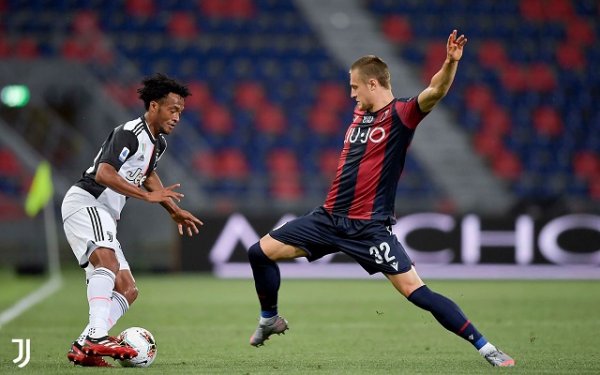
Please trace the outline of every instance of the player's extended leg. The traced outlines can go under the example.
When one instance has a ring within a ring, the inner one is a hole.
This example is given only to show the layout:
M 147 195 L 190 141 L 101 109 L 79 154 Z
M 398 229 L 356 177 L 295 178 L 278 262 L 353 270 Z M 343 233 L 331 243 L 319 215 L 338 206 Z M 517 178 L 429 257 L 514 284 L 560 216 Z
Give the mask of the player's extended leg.
M 282 243 L 267 235 L 257 243 L 251 246 L 248 251 L 248 256 L 253 273 L 257 295 L 261 306 L 261 313 L 259 324 L 255 332 L 250 339 L 250 344 L 257 347 L 263 345 L 266 340 L 273 334 L 280 334 L 285 332 L 288 328 L 287 321 L 282 317 L 278 315 L 278 309 L 277 305 L 278 297 L 278 291 L 281 283 L 279 268 L 275 261 L 286 259 L 291 259 L 307 255 L 303 250 Z
M 399 291 L 412 303 L 421 308 L 430 312 L 443 327 L 470 342 L 490 364 L 494 366 L 507 367 L 514 366 L 514 360 L 487 341 L 483 336 L 467 318 L 460 308 L 451 300 L 444 296 L 430 290 L 422 281 L 413 266 L 408 272 L 395 275 L 386 275 L 395 287 Z

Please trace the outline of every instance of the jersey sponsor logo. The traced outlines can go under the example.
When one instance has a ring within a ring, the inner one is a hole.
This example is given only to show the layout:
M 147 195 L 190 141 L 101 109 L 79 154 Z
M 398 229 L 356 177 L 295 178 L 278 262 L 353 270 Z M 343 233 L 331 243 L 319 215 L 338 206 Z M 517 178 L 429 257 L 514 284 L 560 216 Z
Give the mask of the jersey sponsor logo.
M 142 172 L 142 168 L 138 168 L 134 171 L 127 172 L 125 178 L 133 184 L 139 186 L 145 181 L 146 177 Z
M 124 147 L 120 153 L 119 155 L 119 159 L 121 162 L 125 162 L 130 152 L 130 150 L 126 147 Z
M 385 129 L 381 127 L 373 127 L 365 128 L 355 127 L 348 132 L 344 143 L 360 143 L 364 144 L 370 141 L 374 143 L 378 143 L 385 139 L 386 135 Z

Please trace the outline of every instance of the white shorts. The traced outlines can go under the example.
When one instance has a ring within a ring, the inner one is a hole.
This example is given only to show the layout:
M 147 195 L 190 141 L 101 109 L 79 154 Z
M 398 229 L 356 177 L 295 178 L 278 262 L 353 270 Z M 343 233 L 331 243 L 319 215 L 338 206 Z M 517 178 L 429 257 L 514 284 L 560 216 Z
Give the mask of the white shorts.
M 113 249 L 120 265 L 119 269 L 131 269 L 125 257 L 120 244 L 117 238 L 117 231 L 116 222 L 106 209 L 96 206 L 91 207 L 83 207 L 65 219 L 63 224 L 65 233 L 72 250 L 78 261 L 80 267 L 85 268 L 87 277 L 92 272 L 94 268 L 89 262 L 89 257 L 96 248 L 101 247 Z

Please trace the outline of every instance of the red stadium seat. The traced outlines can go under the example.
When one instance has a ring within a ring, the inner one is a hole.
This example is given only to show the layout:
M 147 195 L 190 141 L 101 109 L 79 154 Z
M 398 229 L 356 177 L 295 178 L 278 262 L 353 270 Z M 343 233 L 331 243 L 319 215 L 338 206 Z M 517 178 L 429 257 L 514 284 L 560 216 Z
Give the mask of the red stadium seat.
M 596 35 L 593 26 L 584 19 L 577 19 L 567 24 L 567 33 L 566 42 L 577 45 L 586 47 L 594 45 L 596 39 Z
M 337 111 L 344 109 L 350 104 L 350 94 L 349 90 L 346 86 L 336 82 L 324 82 L 318 86 L 316 98 L 316 105 L 328 107 L 332 110 Z
M 492 105 L 486 109 L 483 113 L 482 118 L 482 130 L 489 134 L 493 134 L 499 137 L 507 134 L 511 127 L 511 120 L 509 115 L 506 110 L 501 107 L 496 105 Z
M 221 18 L 228 18 L 251 19 L 256 12 L 256 7 L 253 0 L 200 0 L 198 3 L 203 14 L 210 17 Z
M 520 5 L 520 10 L 521 14 L 526 20 L 535 22 L 556 21 L 565 21 L 573 19 L 575 16 L 575 12 L 571 1 L 567 0 L 521 0 Z
M 473 141 L 475 149 L 479 154 L 488 158 L 488 159 L 503 152 L 504 150 L 503 142 L 502 137 L 494 133 L 484 131 L 478 133 L 474 136 Z
M 207 109 L 211 107 L 213 101 L 209 86 L 205 82 L 197 81 L 192 81 L 188 86 L 191 95 L 185 98 L 185 110 L 191 110 L 200 111 L 203 109 Z
M 510 64 L 501 69 L 501 81 L 503 86 L 510 92 L 516 92 L 523 91 L 527 88 L 528 84 L 528 78 L 526 69 L 524 67 L 514 64 Z
M 61 53 L 64 58 L 69 60 L 80 61 L 84 61 L 88 54 L 88 50 L 83 46 L 74 38 L 70 38 L 63 41 L 61 49 Z
M 78 35 L 87 35 L 96 33 L 100 31 L 98 24 L 98 17 L 96 13 L 90 10 L 84 10 L 76 13 L 73 18 L 72 23 L 72 28 L 73 34 Z
M 522 166 L 520 161 L 518 157 L 513 153 L 509 151 L 505 150 L 499 154 L 494 155 L 493 166 L 494 173 L 499 177 L 509 180 L 513 181 L 518 179 L 521 175 L 522 171 Z
M 296 154 L 292 150 L 283 148 L 279 148 L 270 151 L 267 156 L 266 165 L 267 163 L 268 170 L 271 175 L 298 175 L 300 170 L 300 169 Z
M 153 0 L 127 0 L 125 6 L 126 11 L 128 15 L 136 17 L 149 17 L 155 14 L 155 5 Z
M 498 41 L 484 41 L 478 51 L 478 60 L 482 67 L 490 69 L 491 68 L 501 68 L 508 64 L 509 62 L 504 45 L 504 44 Z
M 585 56 L 580 45 L 571 43 L 570 41 L 565 41 L 558 46 L 556 50 L 556 59 L 560 67 L 566 70 L 574 70 L 583 69 L 587 65 Z
M 231 179 L 238 180 L 247 178 L 249 174 L 249 167 L 247 163 L 247 159 L 240 149 L 235 149 L 233 148 L 220 151 L 217 156 L 215 166 L 215 173 L 216 177 L 224 179 Z
M 236 105 L 240 108 L 246 110 L 255 111 L 259 109 L 265 103 L 266 99 L 267 101 L 264 89 L 261 83 L 253 81 L 249 81 L 240 83 L 235 87 L 234 96 L 234 100 Z
M 276 135 L 281 134 L 285 131 L 287 125 L 284 112 L 280 107 L 269 103 L 264 103 L 255 113 L 255 127 L 263 133 L 272 134 Z
M 13 198 L 5 195 L 0 192 L 0 221 L 17 220 L 25 217 L 24 206 Z
M 273 198 L 280 201 L 297 201 L 303 198 L 303 192 L 300 183 L 300 179 L 297 175 L 295 176 L 273 176 L 270 181 L 270 193 Z
M 254 16 L 256 12 L 256 8 L 253 0 L 230 0 L 226 2 L 227 6 L 226 11 L 229 16 L 238 19 L 250 19 Z
M 555 108 L 548 106 L 544 106 L 534 110 L 533 115 L 533 122 L 536 129 L 539 134 L 552 137 L 555 137 L 562 134 L 564 126 L 561 118 L 559 112 Z
M 590 151 L 579 151 L 575 156 L 573 160 L 573 165 L 575 174 L 580 177 L 585 179 L 598 178 L 600 175 L 600 158 L 597 154 Z
M 9 57 L 12 55 L 12 47 L 10 41 L 7 39 L 2 35 L 0 35 L 0 57 L 4 58 Z
M 543 21 L 545 17 L 545 4 L 543 0 L 521 0 L 519 6 L 520 12 L 522 17 L 529 21 Z
M 316 134 L 322 136 L 331 136 L 337 134 L 341 126 L 348 125 L 346 124 L 340 124 L 340 121 L 336 112 L 332 111 L 329 107 L 325 107 L 317 106 L 310 111 L 309 118 L 309 125 L 311 130 Z
M 196 38 L 198 35 L 198 30 L 196 24 L 196 19 L 194 15 L 190 13 L 182 12 L 176 12 L 171 15 L 167 27 L 168 32 L 172 37 L 180 39 L 190 40 Z
M 465 104 L 468 109 L 472 111 L 481 112 L 492 106 L 494 102 L 494 98 L 492 90 L 488 86 L 484 84 L 474 84 L 465 88 Z
M 575 11 L 573 7 L 573 2 L 570 0 L 547 0 L 544 7 L 544 17 L 546 21 L 567 21 L 572 19 L 576 16 Z
M 395 14 L 386 16 L 382 23 L 382 28 L 383 32 L 390 41 L 394 43 L 405 43 L 411 41 L 413 37 L 412 30 L 410 23 L 407 17 Z
M 541 92 L 549 92 L 555 90 L 557 84 L 554 72 L 549 65 L 542 63 L 536 63 L 529 67 L 528 72 L 528 84 L 530 89 L 534 91 Z
M 192 164 L 196 172 L 204 177 L 209 178 L 214 178 L 216 175 L 216 170 L 217 158 L 213 152 L 209 151 L 202 150 L 193 155 L 192 160 Z
M 16 176 L 20 176 L 24 174 L 24 171 L 21 164 L 12 151 L 8 149 L 0 148 L 0 175 L 15 177 Z
M 14 56 L 19 58 L 26 59 L 33 59 L 37 58 L 39 54 L 38 43 L 34 38 L 30 37 L 24 37 L 16 41 L 16 42 L 13 46 L 13 50 Z
M 233 122 L 232 117 L 230 113 L 225 106 L 215 103 L 210 108 L 206 108 L 206 110 L 202 111 L 202 129 L 210 133 L 220 135 L 230 134 L 233 129 Z

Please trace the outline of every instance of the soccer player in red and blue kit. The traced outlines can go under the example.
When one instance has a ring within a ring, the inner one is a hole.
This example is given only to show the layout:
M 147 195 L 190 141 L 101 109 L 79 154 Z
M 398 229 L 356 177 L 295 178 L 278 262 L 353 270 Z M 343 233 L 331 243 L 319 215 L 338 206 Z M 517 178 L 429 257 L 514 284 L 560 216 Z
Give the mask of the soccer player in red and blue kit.
M 388 66 L 380 58 L 371 55 L 362 57 L 353 63 L 350 70 L 351 95 L 357 102 L 352 123 L 346 133 L 337 173 L 324 205 L 270 232 L 249 248 L 248 253 L 261 309 L 259 325 L 250 339 L 251 346 L 261 346 L 271 335 L 284 333 L 288 328 L 288 322 L 279 315 L 277 306 L 280 275 L 276 261 L 304 257 L 311 262 L 328 254 L 341 251 L 354 259 L 370 274 L 382 272 L 397 290 L 415 305 L 430 312 L 443 327 L 470 342 L 491 365 L 505 367 L 514 366 L 514 360 L 486 340 L 453 301 L 430 290 L 419 277 L 411 260 L 391 230 L 391 226 L 395 223 L 394 206 L 397 184 L 403 168 L 408 147 L 418 124 L 447 93 L 454 79 L 467 39 L 455 30 L 449 36 L 447 44 L 447 56 L 441 68 L 432 78 L 429 86 L 416 97 L 405 99 L 396 99 L 391 90 Z

